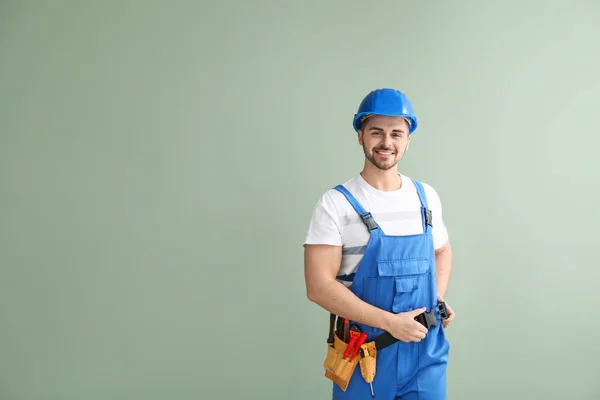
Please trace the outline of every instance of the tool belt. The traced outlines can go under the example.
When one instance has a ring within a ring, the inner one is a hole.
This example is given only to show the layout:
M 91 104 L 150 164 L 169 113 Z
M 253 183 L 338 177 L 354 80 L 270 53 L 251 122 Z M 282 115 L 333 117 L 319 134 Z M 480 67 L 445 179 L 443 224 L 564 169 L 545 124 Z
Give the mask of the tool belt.
M 347 329 L 338 330 L 333 328 L 337 318 L 338 326 L 347 325 L 349 321 L 342 318 L 338 318 L 335 314 L 330 314 L 330 332 L 328 340 L 327 355 L 324 362 L 325 376 L 336 384 L 345 392 L 357 365 L 360 365 L 361 372 L 363 377 L 367 383 L 371 383 L 375 377 L 376 357 L 376 346 L 374 341 L 365 344 L 366 333 L 360 331 L 357 325 L 353 325 Z
M 399 341 L 388 332 L 384 332 L 369 342 L 365 343 L 367 335 L 355 324 L 350 325 L 348 320 L 331 313 L 330 317 L 329 336 L 327 340 L 327 354 L 323 364 L 325 371 L 325 377 L 332 381 L 345 391 L 358 364 L 365 382 L 371 384 L 371 391 L 373 396 L 372 385 L 376 372 L 376 358 L 377 352 Z M 432 309 L 430 312 L 421 314 L 414 318 L 428 329 L 433 326 L 437 326 L 436 311 Z M 444 302 L 438 302 L 438 310 L 442 319 L 448 318 L 447 310 Z

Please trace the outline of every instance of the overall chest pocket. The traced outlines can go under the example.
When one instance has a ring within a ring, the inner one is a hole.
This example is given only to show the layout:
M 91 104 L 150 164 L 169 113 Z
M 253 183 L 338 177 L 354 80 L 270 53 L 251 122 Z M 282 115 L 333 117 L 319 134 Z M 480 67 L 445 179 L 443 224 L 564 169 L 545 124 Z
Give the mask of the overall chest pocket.
M 401 259 L 397 260 L 387 260 L 379 261 L 377 266 L 379 276 L 375 277 L 365 277 L 363 285 L 363 300 L 377 307 L 390 312 L 396 313 L 409 311 L 426 305 L 426 301 L 429 297 L 428 288 L 429 290 L 430 264 L 428 259 Z

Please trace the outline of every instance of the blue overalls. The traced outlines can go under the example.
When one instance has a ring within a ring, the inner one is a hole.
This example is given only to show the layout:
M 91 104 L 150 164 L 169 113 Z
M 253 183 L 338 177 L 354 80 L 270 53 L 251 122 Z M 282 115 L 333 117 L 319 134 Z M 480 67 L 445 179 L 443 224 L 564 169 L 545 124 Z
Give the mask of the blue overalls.
M 437 293 L 435 257 L 431 228 L 431 216 L 423 187 L 420 182 L 414 181 L 421 204 L 423 227 L 423 233 L 403 236 L 386 235 L 372 217 L 345 187 L 339 185 L 334 188 L 343 193 L 370 231 L 370 238 L 363 257 L 353 278 L 350 290 L 364 301 L 389 312 L 400 313 L 426 307 L 428 312 L 433 309 L 437 311 Z M 435 312 L 437 326 L 429 327 L 427 336 L 420 343 L 399 341 L 376 352 L 376 374 L 372 384 L 376 400 L 446 400 L 446 369 L 448 361 L 449 347 L 439 313 Z M 342 400 L 372 399 L 370 387 L 361 376 L 359 367 L 357 366 L 345 393 L 337 385 L 333 384 L 333 400 Z M 364 332 L 368 333 L 367 342 L 382 334 L 383 330 L 362 324 L 356 323 Z

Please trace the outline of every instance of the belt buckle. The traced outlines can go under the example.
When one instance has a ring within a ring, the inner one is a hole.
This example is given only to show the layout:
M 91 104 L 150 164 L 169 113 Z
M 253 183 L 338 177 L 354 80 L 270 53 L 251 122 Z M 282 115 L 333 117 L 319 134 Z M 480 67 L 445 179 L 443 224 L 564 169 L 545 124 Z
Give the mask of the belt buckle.
M 446 306 L 446 303 L 443 301 L 438 301 L 438 305 L 439 313 L 442 319 L 444 320 L 448 318 L 449 316 Z
M 435 312 L 433 309 L 428 312 L 425 312 L 415 317 L 415 320 L 420 323 L 428 329 L 431 327 L 437 326 L 438 325 Z
M 423 325 L 428 329 L 431 327 L 434 327 L 438 325 L 436 316 L 436 312 L 433 308 L 429 312 L 425 312 L 415 317 L 415 320 Z M 443 301 L 438 301 L 437 308 L 437 312 L 440 316 L 443 321 L 449 317 L 448 311 L 446 307 L 446 303 Z

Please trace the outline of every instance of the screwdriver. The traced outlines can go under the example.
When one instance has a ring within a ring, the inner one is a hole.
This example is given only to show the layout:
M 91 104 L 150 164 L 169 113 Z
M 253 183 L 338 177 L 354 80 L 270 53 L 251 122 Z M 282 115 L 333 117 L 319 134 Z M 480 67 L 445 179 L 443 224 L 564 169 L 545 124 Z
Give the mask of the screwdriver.
M 359 333 L 355 331 L 350 331 L 351 338 L 350 339 L 347 347 L 344 353 L 343 354 L 343 359 L 346 359 L 351 353 L 352 348 L 353 348 L 359 336 Z M 354 355 L 351 355 L 353 356 L 349 358 L 349 361 L 353 359 Z
M 350 358 L 350 360 L 354 359 L 354 358 L 358 353 L 361 347 L 364 343 L 368 335 L 366 334 L 368 333 L 362 333 L 359 338 L 355 345 L 354 351 L 353 352 Z
M 367 337 L 367 333 L 363 333 L 356 344 L 356 348 L 353 354 L 351 359 L 354 357 L 361 348 L 361 347 L 364 343 Z M 374 392 L 372 384 L 372 382 L 369 382 L 372 398 L 374 398 Z M 367 349 L 363 349 L 363 357 L 364 355 L 364 351 L 367 351 L 367 355 L 368 353 Z

